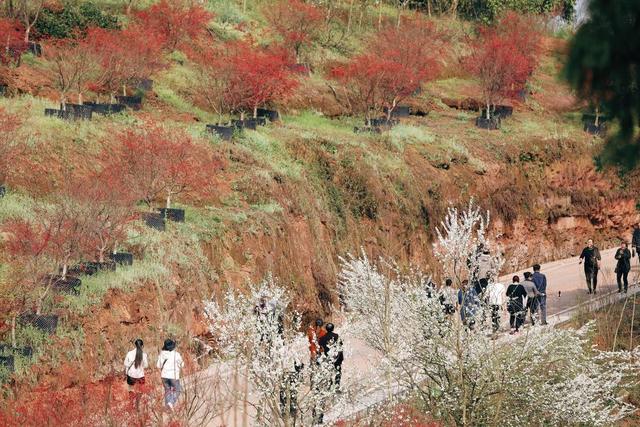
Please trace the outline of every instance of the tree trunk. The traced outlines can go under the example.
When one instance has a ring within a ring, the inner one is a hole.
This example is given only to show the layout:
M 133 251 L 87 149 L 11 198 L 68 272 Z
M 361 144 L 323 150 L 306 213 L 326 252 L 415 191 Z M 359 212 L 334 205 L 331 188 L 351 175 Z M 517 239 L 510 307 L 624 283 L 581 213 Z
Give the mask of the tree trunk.
M 254 106 L 253 113 L 253 117 L 254 119 L 257 118 L 257 112 L 258 106 Z
M 381 28 L 382 22 L 382 2 L 383 1 L 379 0 L 378 15 L 378 30 L 382 29 Z
M 27 25 L 25 29 L 24 42 L 28 44 L 30 40 L 30 37 L 31 25 Z
M 16 317 L 14 314 L 11 319 L 11 337 L 12 345 L 15 349 L 16 345 Z
M 427 8 L 428 16 L 431 17 L 432 15 L 431 9 L 432 10 L 431 4 L 431 0 L 427 0 Z
M 595 111 L 595 123 L 594 123 L 597 128 L 599 125 L 599 116 L 600 116 L 599 112 L 599 108 L 600 107 L 596 106 Z
M 240 120 L 243 121 L 245 117 L 245 113 L 246 112 L 242 111 L 240 113 Z
M 244 13 L 246 13 L 247 7 L 247 0 L 243 0 L 242 5 L 243 14 Z
M 450 11 L 451 16 L 456 17 L 457 15 L 458 0 L 452 0 Z
M 126 90 L 126 86 L 124 83 L 122 87 L 123 91 L 123 96 L 126 96 L 127 95 Z
M 66 279 L 66 277 L 68 270 L 68 265 L 66 261 L 63 265 L 62 271 L 61 274 L 61 279 L 64 280 Z
M 166 200 L 166 209 L 169 209 L 171 205 L 171 192 L 168 192 Z
M 83 98 L 82 93 L 79 93 L 78 96 L 78 101 L 79 105 L 83 105 Z
M 489 120 L 490 118 L 490 108 L 491 104 L 488 102 L 487 101 L 486 119 Z

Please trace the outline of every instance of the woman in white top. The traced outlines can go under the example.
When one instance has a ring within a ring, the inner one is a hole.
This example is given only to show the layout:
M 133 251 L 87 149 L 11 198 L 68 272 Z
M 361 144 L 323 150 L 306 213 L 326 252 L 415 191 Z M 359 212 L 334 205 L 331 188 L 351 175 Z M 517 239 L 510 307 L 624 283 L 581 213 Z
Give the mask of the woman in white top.
M 147 354 L 143 352 L 143 341 L 137 338 L 134 342 L 135 348 L 127 353 L 124 362 L 125 371 L 127 382 L 131 389 L 137 385 L 143 385 L 145 382 L 144 370 L 148 367 L 148 361 Z
M 184 364 L 182 357 L 175 349 L 176 345 L 175 341 L 168 339 L 165 342 L 157 362 L 157 366 L 161 371 L 162 382 L 165 390 L 165 403 L 168 408 L 173 409 L 178 399 L 181 390 L 180 383 L 180 370 L 183 368 Z
M 493 327 L 494 332 L 498 331 L 500 327 L 501 310 L 504 305 L 505 301 L 505 294 L 506 290 L 504 285 L 500 283 L 493 282 L 487 285 L 486 293 L 488 296 L 488 303 L 490 307 L 491 311 Z

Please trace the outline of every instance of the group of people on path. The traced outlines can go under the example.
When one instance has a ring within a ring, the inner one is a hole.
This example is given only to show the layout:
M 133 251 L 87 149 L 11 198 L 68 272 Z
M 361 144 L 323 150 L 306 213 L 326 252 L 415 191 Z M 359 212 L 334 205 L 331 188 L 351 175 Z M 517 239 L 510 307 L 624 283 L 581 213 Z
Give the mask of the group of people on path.
M 533 272 L 524 272 L 524 281 L 520 284 L 520 276 L 514 276 L 510 285 L 506 289 L 503 284 L 493 280 L 490 274 L 475 280 L 471 283 L 467 280 L 462 281 L 460 289 L 456 291 L 453 287 L 452 279 L 446 279 L 444 287 L 439 290 L 439 298 L 445 314 L 452 315 L 459 310 L 461 321 L 470 328 L 474 328 L 480 317 L 490 312 L 493 331 L 497 332 L 500 328 L 500 322 L 505 305 L 510 315 L 510 324 L 512 333 L 518 332 L 522 326 L 528 313 L 532 326 L 536 322 L 539 316 L 542 326 L 547 324 L 546 314 L 546 301 L 547 283 L 546 276 L 540 272 L 540 265 L 536 264 L 533 268 Z
M 629 285 L 628 276 L 631 269 L 631 260 L 637 251 L 640 258 L 640 223 L 634 227 L 632 241 L 632 249 L 630 250 L 627 243 L 623 241 L 614 256 L 616 261 L 616 265 L 615 270 L 618 293 L 627 293 Z M 589 239 L 579 258 L 579 263 L 584 265 L 584 271 L 588 293 L 597 295 L 598 275 L 602 258 L 599 250 L 594 244 L 592 239 Z
M 156 367 L 160 370 L 160 374 L 164 390 L 164 399 L 166 407 L 170 410 L 174 409 L 179 397 L 181 391 L 180 376 L 181 371 L 184 366 L 184 362 L 182 356 L 176 349 L 176 342 L 171 339 L 166 339 L 157 360 Z M 134 344 L 135 348 L 127 353 L 124 362 L 126 381 L 129 387 L 130 393 L 137 401 L 142 393 L 141 387 L 145 385 L 145 369 L 149 368 L 148 356 L 144 351 L 144 342 L 140 339 L 135 339 Z

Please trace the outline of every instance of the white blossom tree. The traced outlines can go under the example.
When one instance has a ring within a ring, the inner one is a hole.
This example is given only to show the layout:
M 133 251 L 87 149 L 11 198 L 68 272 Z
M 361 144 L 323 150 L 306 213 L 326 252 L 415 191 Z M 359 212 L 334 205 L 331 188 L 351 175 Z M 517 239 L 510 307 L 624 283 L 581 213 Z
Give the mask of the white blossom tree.
M 222 304 L 212 301 L 205 303 L 205 313 L 209 320 L 210 332 L 219 339 L 220 355 L 245 368 L 250 387 L 249 394 L 255 395 L 255 399 L 249 398 L 249 403 L 254 409 L 254 418 L 259 425 L 284 426 L 308 425 L 320 421 L 325 410 L 338 399 L 338 386 L 335 382 L 335 368 L 331 360 L 342 350 L 337 344 L 330 348 L 329 354 L 321 356 L 316 362 L 309 362 L 306 337 L 300 330 L 300 315 L 289 308 L 290 300 L 286 291 L 270 277 L 261 283 L 251 286 L 247 295 L 231 289 L 226 295 Z

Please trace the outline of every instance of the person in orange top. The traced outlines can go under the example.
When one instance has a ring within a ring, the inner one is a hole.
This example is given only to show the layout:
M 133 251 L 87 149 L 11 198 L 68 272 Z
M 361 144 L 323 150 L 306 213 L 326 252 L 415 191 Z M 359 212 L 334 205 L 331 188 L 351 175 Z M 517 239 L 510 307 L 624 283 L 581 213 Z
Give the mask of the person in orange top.
M 319 345 L 319 340 L 327 333 L 323 326 L 324 324 L 323 319 L 316 319 L 315 322 L 311 323 L 307 331 L 307 335 L 309 342 L 309 348 L 311 360 L 314 361 L 318 353 L 322 351 Z

